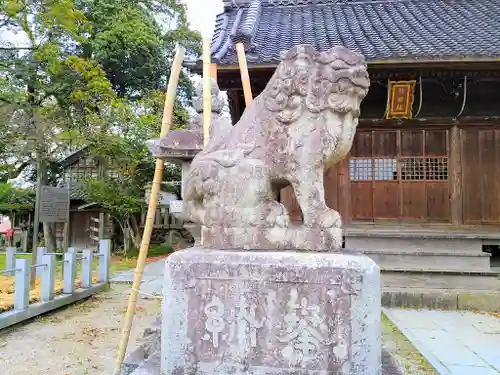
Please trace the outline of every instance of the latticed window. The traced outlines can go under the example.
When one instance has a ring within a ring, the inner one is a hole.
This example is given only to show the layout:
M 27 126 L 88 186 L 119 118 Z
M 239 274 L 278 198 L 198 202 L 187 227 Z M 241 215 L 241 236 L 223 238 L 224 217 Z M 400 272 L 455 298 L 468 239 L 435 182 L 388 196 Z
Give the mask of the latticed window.
M 352 181 L 447 181 L 449 176 L 448 168 L 447 145 L 446 133 L 441 131 L 409 131 L 407 132 L 379 132 L 361 133 L 355 143 L 350 161 L 350 177 Z
M 351 158 L 350 163 L 350 177 L 352 181 L 392 181 L 396 180 L 411 181 L 421 181 L 425 180 L 436 181 L 443 181 L 448 180 L 448 157 L 401 157 L 399 158 L 374 159 L 368 158 Z
M 372 180 L 373 178 L 373 170 L 372 159 L 365 159 L 359 158 L 361 159 L 350 159 L 350 178 L 355 181 Z
M 350 178 L 354 181 L 372 181 L 370 180 L 386 181 L 397 180 L 397 159 L 389 158 L 352 158 L 350 161 Z

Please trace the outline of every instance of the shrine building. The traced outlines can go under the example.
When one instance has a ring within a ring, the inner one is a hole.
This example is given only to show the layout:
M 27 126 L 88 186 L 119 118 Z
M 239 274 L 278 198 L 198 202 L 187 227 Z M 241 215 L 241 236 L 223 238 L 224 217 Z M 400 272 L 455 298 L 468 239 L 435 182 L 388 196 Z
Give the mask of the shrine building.
M 344 224 L 346 246 L 363 250 L 387 270 L 407 270 L 488 272 L 496 263 L 500 236 L 500 0 L 224 0 L 224 12 L 217 17 L 212 43 L 212 59 L 220 89 L 227 91 L 233 122 L 237 122 L 245 108 L 243 92 L 235 46 L 238 41 L 244 44 L 254 98 L 264 89 L 280 60 L 280 53 L 298 44 L 310 44 L 322 51 L 340 44 L 366 56 L 371 82 L 370 90 L 361 107 L 361 117 L 351 152 L 344 161 L 327 171 L 324 184 L 327 204 L 341 212 Z M 280 194 L 294 221 L 301 221 L 301 214 L 291 187 Z M 198 60 L 190 64 L 190 70 L 201 73 L 203 64 Z

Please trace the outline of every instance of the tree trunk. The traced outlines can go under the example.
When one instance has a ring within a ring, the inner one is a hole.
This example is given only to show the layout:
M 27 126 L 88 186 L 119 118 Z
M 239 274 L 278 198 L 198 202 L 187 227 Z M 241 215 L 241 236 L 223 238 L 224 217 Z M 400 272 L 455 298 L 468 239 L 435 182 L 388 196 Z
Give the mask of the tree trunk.
M 126 220 L 125 222 L 124 220 L 123 225 L 120 221 L 119 224 L 122 231 L 123 237 L 123 247 L 125 257 L 128 254 L 129 250 L 129 241 L 128 236 L 129 238 L 128 231 L 127 227 L 128 225 Z
M 53 224 L 45 223 L 44 221 L 43 226 L 44 237 L 45 247 L 46 247 L 48 252 L 54 252 L 56 245 L 55 227 Z
M 141 237 L 141 232 L 138 225 L 136 218 L 134 215 L 131 215 L 130 220 L 131 225 L 130 228 L 131 228 L 134 241 L 134 246 L 138 248 L 140 248 L 142 236 Z

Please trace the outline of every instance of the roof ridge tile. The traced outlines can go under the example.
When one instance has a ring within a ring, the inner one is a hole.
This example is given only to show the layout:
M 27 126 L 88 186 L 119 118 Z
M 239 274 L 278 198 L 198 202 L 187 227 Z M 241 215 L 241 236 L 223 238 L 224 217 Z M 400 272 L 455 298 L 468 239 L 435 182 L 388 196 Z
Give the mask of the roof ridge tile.
M 325 50 L 339 44 L 363 54 L 368 60 L 381 60 L 462 59 L 500 58 L 500 16 L 500 0 L 275 0 L 234 0 L 225 2 L 226 7 L 223 15 L 219 15 L 213 40 L 213 59 L 221 65 L 237 64 L 234 42 L 244 41 L 249 63 L 264 64 L 275 64 L 279 62 L 280 53 L 298 44 L 313 44 L 320 50 Z M 222 17 L 228 17 L 228 22 Z
M 245 45 L 245 49 L 249 49 L 258 27 L 261 11 L 261 0 L 253 0 L 248 9 L 245 18 L 240 23 L 238 27 L 233 34 L 231 32 L 231 38 L 234 43 L 241 42 Z
M 254 1 L 258 1 L 262 6 L 289 6 L 312 5 L 335 4 L 363 3 L 372 2 L 390 2 L 409 1 L 407 0 L 223 0 L 223 4 L 225 9 L 247 7 L 253 3 Z

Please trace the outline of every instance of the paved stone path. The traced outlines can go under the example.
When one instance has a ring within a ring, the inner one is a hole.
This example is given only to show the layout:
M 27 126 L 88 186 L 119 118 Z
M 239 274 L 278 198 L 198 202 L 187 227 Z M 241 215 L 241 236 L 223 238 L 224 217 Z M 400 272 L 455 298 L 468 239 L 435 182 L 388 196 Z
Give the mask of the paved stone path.
M 490 315 L 463 311 L 441 311 L 394 309 L 383 310 L 389 318 L 415 346 L 436 370 L 441 375 L 500 375 L 500 320 Z
M 165 258 L 145 265 L 144 273 L 140 289 L 141 294 L 156 296 L 161 296 L 162 292 L 163 282 L 163 275 L 165 264 Z M 131 269 L 117 274 L 111 280 L 112 283 L 132 283 L 134 278 L 135 269 Z

